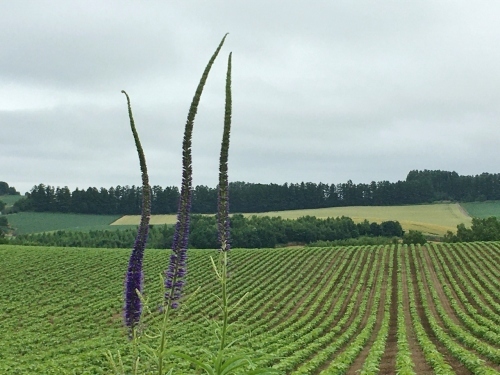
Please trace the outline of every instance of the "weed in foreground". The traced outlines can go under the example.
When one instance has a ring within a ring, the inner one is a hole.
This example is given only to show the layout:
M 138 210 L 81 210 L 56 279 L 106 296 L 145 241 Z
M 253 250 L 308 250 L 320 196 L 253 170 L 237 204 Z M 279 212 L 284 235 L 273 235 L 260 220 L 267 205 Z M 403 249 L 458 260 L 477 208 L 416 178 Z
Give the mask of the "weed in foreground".
M 181 192 L 179 201 L 177 220 L 169 265 L 161 279 L 165 290 L 162 308 L 162 322 L 160 330 L 157 334 L 149 335 L 139 329 L 143 305 L 150 314 L 147 301 L 142 294 L 143 275 L 142 270 L 142 260 L 148 234 L 149 220 L 151 212 L 151 197 L 145 158 L 135 127 L 129 98 L 126 92 L 130 122 L 140 160 L 143 184 L 143 200 L 141 220 L 133 250 L 130 259 L 126 279 L 124 316 L 133 348 L 131 366 L 126 366 L 119 352 L 114 356 L 109 351 L 105 354 L 115 375 L 125 374 L 130 367 L 133 374 L 139 374 L 141 370 L 141 353 L 147 353 L 149 361 L 155 363 L 155 368 L 144 369 L 143 373 L 163 375 L 174 373 L 175 368 L 166 360 L 176 358 L 186 360 L 209 375 L 238 373 L 253 374 L 277 373 L 271 369 L 260 369 L 255 366 L 248 356 L 232 349 L 230 354 L 227 350 L 235 344 L 237 340 L 229 341 L 229 320 L 230 312 L 237 308 L 241 300 L 232 306 L 229 305 L 228 276 L 230 237 L 228 183 L 228 156 L 232 108 L 231 83 L 232 54 L 229 54 L 226 78 L 224 128 L 220 155 L 218 197 L 218 234 L 220 245 L 218 262 L 211 259 L 216 278 L 221 288 L 221 295 L 218 299 L 223 322 L 217 324 L 216 335 L 219 343 L 217 352 L 209 352 L 202 358 L 196 358 L 187 354 L 180 348 L 167 348 L 168 336 L 172 329 L 170 317 L 171 311 L 177 309 L 183 297 L 183 289 L 187 272 L 187 255 L 192 194 L 192 166 L 191 143 L 194 121 L 202 92 L 211 68 L 225 41 L 227 33 L 222 40 L 206 66 L 190 107 L 186 124 L 182 147 L 183 163 Z M 155 347 L 142 344 L 141 339 L 143 335 L 157 340 L 159 344 Z

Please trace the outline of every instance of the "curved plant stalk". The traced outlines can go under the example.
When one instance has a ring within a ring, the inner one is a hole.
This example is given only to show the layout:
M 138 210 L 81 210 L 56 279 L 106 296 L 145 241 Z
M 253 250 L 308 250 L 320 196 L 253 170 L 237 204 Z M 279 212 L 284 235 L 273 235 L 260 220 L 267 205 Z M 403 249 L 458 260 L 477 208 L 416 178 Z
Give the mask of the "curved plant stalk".
M 139 157 L 141 173 L 142 173 L 142 210 L 140 224 L 129 262 L 125 283 L 125 295 L 124 318 L 125 324 L 129 329 L 129 335 L 132 339 L 134 335 L 134 331 L 139 323 L 142 311 L 142 303 L 139 294 L 142 293 L 143 275 L 142 265 L 144 252 L 148 235 L 151 212 L 151 190 L 149 182 L 145 157 L 135 125 L 132 112 L 129 95 L 123 90 L 121 91 L 127 98 L 128 111 L 131 128 Z
M 170 309 L 176 309 L 182 296 L 182 290 L 185 284 L 185 278 L 187 274 L 187 255 L 190 221 L 190 214 L 192 195 L 192 157 L 191 152 L 192 136 L 194 121 L 203 90 L 205 84 L 208 78 L 209 73 L 222 47 L 227 36 L 227 33 L 222 39 L 216 50 L 210 59 L 205 69 L 198 85 L 189 110 L 183 140 L 182 149 L 183 155 L 182 162 L 183 166 L 181 191 L 179 201 L 177 219 L 169 265 L 165 273 L 165 291 L 163 324 L 159 347 L 157 351 L 158 359 L 158 373 L 161 375 L 163 371 L 163 359 L 166 349 L 166 327 L 168 323 L 168 317 Z
M 232 54 L 230 53 L 228 59 L 228 65 L 226 79 L 226 92 L 224 126 L 220 157 L 219 170 L 218 201 L 218 233 L 220 244 L 219 262 L 217 266 L 212 257 L 211 260 L 217 280 L 221 283 L 222 295 L 220 299 L 220 306 L 222 314 L 222 325 L 217 328 L 217 335 L 220 342 L 218 350 L 215 354 L 209 353 L 209 361 L 199 360 L 186 354 L 177 352 L 171 353 L 190 362 L 203 370 L 209 375 L 227 375 L 236 373 L 241 371 L 245 374 L 275 374 L 277 371 L 273 369 L 258 369 L 246 355 L 241 354 L 227 355 L 227 350 L 234 342 L 227 343 L 228 339 L 228 323 L 230 310 L 229 301 L 229 296 L 227 288 L 228 284 L 228 270 L 230 243 L 229 202 L 228 191 L 228 156 L 232 107 L 231 84 L 231 66 Z M 240 301 L 232 308 L 236 308 Z
M 228 194 L 228 159 L 229 143 L 231 123 L 232 106 L 231 83 L 231 71 L 232 53 L 230 53 L 228 59 L 228 65 L 226 78 L 224 127 L 221 147 L 219 169 L 218 204 L 218 234 L 220 242 L 220 272 L 216 272 L 221 283 L 222 293 L 222 303 L 223 323 L 221 328 L 219 353 L 222 353 L 226 346 L 226 339 L 228 323 L 229 305 L 227 288 L 228 270 L 228 254 L 230 247 L 229 199 Z
M 166 304 L 172 308 L 176 308 L 181 297 L 182 293 L 182 289 L 185 283 L 184 279 L 187 273 L 186 264 L 189 232 L 191 203 L 192 195 L 192 158 L 191 154 L 192 134 L 194 121 L 202 92 L 212 66 L 226 38 L 227 33 L 223 38 L 207 65 L 197 88 L 192 102 L 189 111 L 184 134 L 182 150 L 183 150 L 183 162 L 182 183 L 178 209 L 177 220 L 172 247 L 172 254 L 170 258 L 170 264 L 166 272 L 165 288 L 166 288 L 165 298 Z

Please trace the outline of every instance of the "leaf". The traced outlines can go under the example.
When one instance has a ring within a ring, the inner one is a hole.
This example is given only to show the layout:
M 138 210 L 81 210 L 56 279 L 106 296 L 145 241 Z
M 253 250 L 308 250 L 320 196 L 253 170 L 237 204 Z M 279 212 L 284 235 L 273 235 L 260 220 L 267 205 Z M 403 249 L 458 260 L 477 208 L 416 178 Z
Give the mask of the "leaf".
M 210 375 L 215 375 L 215 373 L 213 369 L 210 365 L 204 363 L 198 360 L 193 357 L 183 353 L 179 352 L 171 352 L 169 353 L 173 355 L 179 357 L 188 361 L 203 369 Z

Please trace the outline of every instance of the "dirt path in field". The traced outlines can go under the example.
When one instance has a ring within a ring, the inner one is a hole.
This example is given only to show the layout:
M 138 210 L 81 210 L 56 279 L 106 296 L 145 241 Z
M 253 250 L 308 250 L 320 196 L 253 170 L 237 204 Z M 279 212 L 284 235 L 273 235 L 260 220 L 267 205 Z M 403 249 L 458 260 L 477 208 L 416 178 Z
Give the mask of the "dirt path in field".
M 434 344 L 439 352 L 444 356 L 445 360 L 452 368 L 455 373 L 459 375 L 472 373 L 466 368 L 454 357 L 450 353 L 436 337 L 430 326 L 429 322 L 421 304 L 422 298 L 426 298 L 432 314 L 436 317 L 437 313 L 431 299 L 429 298 L 428 287 L 424 279 L 424 286 L 426 290 L 426 295 L 422 296 L 417 285 L 417 281 L 415 264 L 419 262 L 421 270 L 423 268 L 418 256 L 416 258 L 410 255 L 410 263 L 412 283 L 415 287 L 414 289 L 417 308 L 417 312 L 423 327 L 428 337 Z M 417 251 L 426 251 L 423 246 L 417 249 Z M 422 273 L 422 280 L 424 278 Z
M 464 207 L 460 204 L 458 204 L 458 207 L 460 211 L 461 212 L 466 216 L 470 218 L 472 218 L 472 217 Z
M 434 374 L 432 367 L 426 362 L 424 354 L 419 344 L 414 331 L 411 319 L 410 310 L 407 277 L 411 277 L 411 275 L 407 275 L 405 264 L 408 255 L 406 251 L 402 251 L 400 261 L 403 266 L 401 267 L 403 308 L 407 335 L 407 339 L 412 358 L 415 373 L 419 375 L 426 375 Z

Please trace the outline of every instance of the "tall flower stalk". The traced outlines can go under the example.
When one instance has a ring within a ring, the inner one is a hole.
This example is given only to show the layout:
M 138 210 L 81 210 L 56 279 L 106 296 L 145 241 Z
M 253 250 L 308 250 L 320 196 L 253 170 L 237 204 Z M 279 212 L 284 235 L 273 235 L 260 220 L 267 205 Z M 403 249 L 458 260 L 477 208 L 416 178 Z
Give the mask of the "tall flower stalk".
M 230 250 L 230 233 L 229 210 L 229 198 L 228 175 L 228 156 L 230 133 L 232 110 L 231 77 L 231 65 L 232 53 L 230 53 L 228 59 L 228 65 L 226 79 L 225 98 L 225 111 L 223 136 L 221 146 L 219 169 L 218 202 L 218 234 L 222 253 Z
M 126 97 L 127 101 L 130 124 L 139 158 L 142 177 L 142 210 L 140 223 L 128 266 L 125 283 L 125 294 L 124 317 L 125 325 L 129 328 L 130 336 L 133 337 L 133 332 L 140 320 L 142 309 L 142 303 L 139 295 L 142 291 L 143 277 L 142 265 L 144 252 L 148 235 L 151 212 L 151 193 L 145 157 L 135 125 L 131 107 L 130 99 L 127 93 L 122 90 Z
M 220 243 L 219 260 L 218 264 L 211 258 L 216 277 L 221 286 L 220 308 L 222 313 L 222 325 L 217 324 L 216 334 L 219 341 L 219 347 L 217 353 L 209 353 L 209 361 L 200 360 L 184 353 L 174 352 L 172 354 L 187 360 L 205 371 L 207 375 L 227 375 L 239 373 L 245 368 L 245 374 L 274 374 L 278 372 L 272 369 L 257 368 L 247 356 L 241 353 L 229 354 L 227 350 L 235 340 L 228 344 L 229 315 L 231 310 L 236 309 L 244 297 L 233 306 L 229 306 L 228 281 L 228 268 L 229 262 L 230 240 L 229 202 L 228 187 L 228 156 L 232 109 L 231 80 L 231 68 L 232 54 L 230 53 L 228 59 L 228 65 L 226 78 L 224 128 L 221 149 L 219 167 L 218 204 L 218 235 Z
M 173 367 L 166 369 L 165 359 L 170 355 L 187 360 L 211 375 L 227 375 L 244 372 L 249 375 L 277 373 L 272 369 L 258 369 L 247 356 L 241 353 L 229 354 L 228 349 L 235 341 L 228 343 L 229 316 L 231 311 L 237 308 L 244 296 L 233 306 L 229 306 L 228 274 L 230 243 L 228 157 L 232 110 L 231 78 L 232 62 L 232 53 L 229 53 L 226 80 L 224 126 L 219 165 L 218 204 L 217 222 L 220 247 L 218 264 L 211 258 L 216 277 L 221 286 L 222 295 L 219 300 L 222 314 L 222 324 L 217 324 L 216 334 L 220 342 L 218 350 L 210 354 L 208 361 L 201 360 L 180 352 L 166 348 L 170 309 L 178 308 L 187 273 L 187 254 L 190 224 L 190 214 L 192 195 L 192 159 L 191 152 L 193 125 L 200 99 L 211 68 L 225 41 L 226 33 L 209 61 L 198 85 L 190 107 L 184 133 L 182 148 L 182 181 L 178 212 L 169 265 L 162 280 L 165 288 L 163 307 L 163 322 L 158 337 L 159 343 L 156 349 L 147 347 L 149 356 L 157 361 L 157 366 L 154 372 L 160 375 L 172 375 Z M 134 343 L 139 343 L 135 332 L 141 316 L 142 280 L 143 282 L 142 261 L 147 238 L 151 211 L 151 190 L 149 184 L 144 154 L 135 127 L 129 98 L 126 91 L 121 91 L 126 95 L 131 126 L 139 156 L 143 183 L 143 202 L 140 226 L 129 263 L 126 279 L 125 304 L 125 324 L 129 327 Z M 118 351 L 117 362 L 109 351 L 107 357 L 116 374 L 124 375 L 126 371 Z M 140 357 L 136 347 L 133 354 L 135 358 L 132 368 L 134 374 L 138 374 Z
M 226 78 L 225 99 L 225 111 L 223 136 L 221 146 L 219 169 L 218 202 L 218 235 L 220 243 L 220 271 L 216 273 L 221 283 L 222 293 L 222 306 L 223 320 L 220 335 L 220 343 L 219 352 L 222 353 L 226 346 L 226 341 L 229 311 L 228 310 L 229 303 L 227 290 L 228 268 L 228 253 L 230 249 L 230 232 L 229 209 L 228 161 L 228 155 L 231 123 L 232 107 L 231 82 L 231 67 L 232 53 L 230 53 L 228 59 L 228 65 Z
M 190 224 L 190 216 L 192 196 L 192 157 L 191 152 L 192 136 L 194 121 L 203 90 L 210 71 L 222 47 L 227 36 L 227 33 L 222 39 L 219 45 L 210 59 L 205 69 L 198 85 L 189 110 L 183 139 L 182 150 L 183 155 L 182 160 L 183 169 L 181 190 L 178 208 L 177 221 L 173 239 L 172 248 L 169 265 L 165 273 L 165 285 L 163 325 L 161 330 L 159 346 L 157 350 L 158 366 L 158 374 L 163 374 L 163 361 L 166 344 L 166 336 L 169 310 L 178 308 L 182 295 L 182 291 L 185 284 L 185 278 L 187 274 L 187 254 Z
M 191 202 L 192 200 L 192 157 L 191 153 L 192 135 L 194 120 L 196 115 L 202 92 L 212 66 L 226 38 L 227 33 L 223 38 L 218 47 L 207 64 L 197 88 L 189 110 L 184 135 L 182 148 L 183 152 L 182 162 L 183 166 L 181 191 L 178 208 L 177 221 L 173 241 L 170 262 L 165 274 L 165 299 L 167 307 L 176 308 L 182 295 L 182 290 L 185 284 L 185 277 L 187 273 L 187 252 L 189 235 Z

